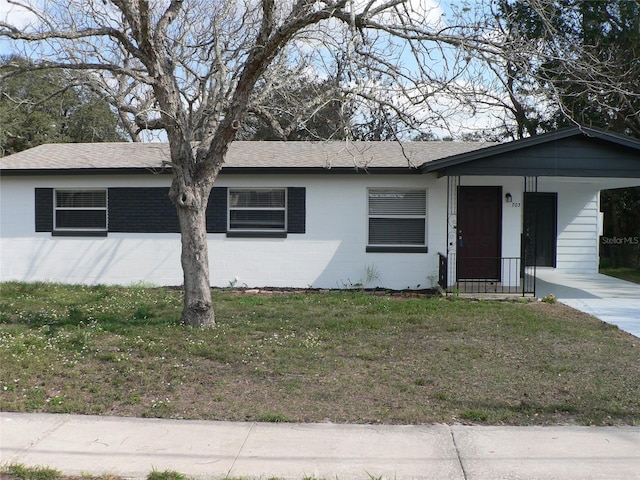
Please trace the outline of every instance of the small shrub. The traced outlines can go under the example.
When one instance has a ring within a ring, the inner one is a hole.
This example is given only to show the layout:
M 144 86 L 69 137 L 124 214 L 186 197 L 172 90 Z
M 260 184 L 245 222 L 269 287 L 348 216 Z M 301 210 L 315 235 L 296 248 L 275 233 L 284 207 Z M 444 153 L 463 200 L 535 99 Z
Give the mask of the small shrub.
M 61 472 L 51 468 L 43 467 L 29 467 L 19 464 L 14 464 L 0 468 L 0 474 L 6 475 L 11 479 L 22 480 L 59 480 L 62 476 Z
M 557 299 L 555 295 L 553 294 L 548 294 L 541 299 L 542 302 L 550 304 L 553 304 L 557 302 Z
M 133 318 L 137 320 L 146 320 L 154 317 L 155 315 L 147 305 L 143 304 L 141 304 L 134 313 Z
M 161 471 L 154 470 L 147 476 L 147 480 L 186 480 L 187 478 L 186 476 L 178 472 L 169 470 Z
M 285 416 L 281 414 L 275 413 L 266 413 L 258 416 L 257 421 L 261 422 L 276 423 L 287 423 L 291 421 Z
M 439 391 L 433 394 L 433 398 L 440 401 L 447 402 L 451 400 L 451 396 L 448 393 Z
M 86 315 L 82 310 L 77 307 L 73 306 L 68 308 L 68 316 L 67 314 L 68 319 L 66 323 L 70 325 L 77 325 L 82 322 L 86 321 Z
M 428 379 L 420 377 L 421 378 L 416 378 L 414 381 L 414 385 L 419 386 L 425 386 L 429 385 L 433 383 L 433 380 Z
M 42 409 L 46 404 L 46 396 L 44 390 L 38 387 L 34 387 L 27 391 L 24 405 L 28 411 L 38 411 Z
M 481 410 L 475 409 L 464 411 L 460 413 L 460 419 L 476 422 L 485 422 L 489 419 L 487 413 Z

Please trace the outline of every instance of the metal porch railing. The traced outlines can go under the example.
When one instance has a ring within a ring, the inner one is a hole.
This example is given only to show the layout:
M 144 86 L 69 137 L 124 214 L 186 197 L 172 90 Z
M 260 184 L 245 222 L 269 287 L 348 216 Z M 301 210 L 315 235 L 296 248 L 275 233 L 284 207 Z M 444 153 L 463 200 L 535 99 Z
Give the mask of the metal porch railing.
M 438 284 L 445 292 L 450 293 L 454 292 L 472 294 L 506 294 L 535 295 L 535 266 L 524 266 L 521 257 L 464 257 L 465 266 L 464 272 L 471 272 L 470 278 L 462 278 L 458 273 L 456 281 L 449 281 L 448 275 L 450 259 L 455 261 L 455 256 L 451 259 L 439 252 L 439 267 Z

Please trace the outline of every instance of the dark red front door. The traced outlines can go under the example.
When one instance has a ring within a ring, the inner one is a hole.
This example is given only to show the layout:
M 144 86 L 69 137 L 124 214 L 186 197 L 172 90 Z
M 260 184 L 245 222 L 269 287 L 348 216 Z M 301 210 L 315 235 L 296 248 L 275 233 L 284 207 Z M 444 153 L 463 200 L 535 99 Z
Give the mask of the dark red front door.
M 457 236 L 458 240 L 457 259 L 457 272 L 458 280 L 472 279 L 500 281 L 501 223 L 501 187 L 490 187 L 460 186 L 458 192 L 458 215 Z

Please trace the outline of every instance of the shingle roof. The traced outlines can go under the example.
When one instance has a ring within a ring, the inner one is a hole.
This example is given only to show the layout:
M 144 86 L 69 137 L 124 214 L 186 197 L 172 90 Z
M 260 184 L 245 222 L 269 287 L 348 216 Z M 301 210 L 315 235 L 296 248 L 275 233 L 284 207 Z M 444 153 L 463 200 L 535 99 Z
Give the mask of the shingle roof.
M 237 141 L 232 143 L 225 163 L 225 168 L 240 169 L 309 169 L 398 168 L 417 167 L 428 162 L 474 151 L 493 144 L 482 142 L 408 142 L 404 143 L 390 142 L 341 142 L 337 141 L 315 142 L 267 142 Z M 18 173 L 58 172 L 92 170 L 139 170 L 160 169 L 169 159 L 169 149 L 167 143 L 76 143 L 72 144 L 45 144 L 0 159 L 0 171 L 5 174 Z

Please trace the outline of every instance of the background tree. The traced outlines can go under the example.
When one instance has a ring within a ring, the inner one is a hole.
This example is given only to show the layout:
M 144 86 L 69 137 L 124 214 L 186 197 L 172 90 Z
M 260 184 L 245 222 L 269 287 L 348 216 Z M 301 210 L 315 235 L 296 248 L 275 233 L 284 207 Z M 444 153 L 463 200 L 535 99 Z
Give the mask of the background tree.
M 85 87 L 75 85 L 64 71 L 38 71 L 26 73 L 15 73 L 30 64 L 26 60 L 15 57 L 10 57 L 0 62 L 0 72 L 3 72 L 3 80 L 0 84 L 0 156 L 11 154 L 43 143 L 62 142 L 105 142 L 126 140 L 118 124 L 118 118 L 111 109 L 110 105 L 96 94 Z
M 238 137 L 253 140 L 324 140 L 328 139 L 341 140 L 346 138 L 351 114 L 348 100 L 344 98 L 337 79 L 327 79 L 323 80 L 309 79 L 302 71 L 299 77 L 292 76 L 292 81 L 279 90 L 267 89 L 263 100 L 252 107 L 251 115 L 245 119 Z

